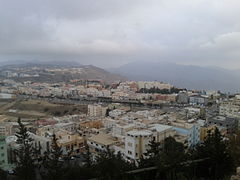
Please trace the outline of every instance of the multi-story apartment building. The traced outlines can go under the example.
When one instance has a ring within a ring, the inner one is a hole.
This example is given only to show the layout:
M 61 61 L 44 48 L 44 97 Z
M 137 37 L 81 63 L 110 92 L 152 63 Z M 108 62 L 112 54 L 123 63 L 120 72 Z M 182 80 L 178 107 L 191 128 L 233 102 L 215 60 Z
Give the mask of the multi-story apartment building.
M 232 118 L 223 116 L 215 116 L 213 117 L 209 117 L 207 120 L 207 124 L 210 125 L 215 125 L 219 127 L 223 127 L 227 129 L 227 133 L 229 133 L 229 134 L 233 133 L 237 130 L 238 124 L 238 122 L 236 118 Z
M 138 84 L 138 88 L 141 89 L 143 88 L 148 89 L 154 88 L 163 89 L 169 89 L 173 87 L 173 86 L 167 83 L 158 82 L 154 81 L 153 82 L 143 81 L 138 81 L 137 84 Z
M 112 129 L 112 134 L 114 137 L 118 137 L 121 138 L 125 137 L 126 133 L 131 130 L 133 130 L 136 126 L 136 125 L 132 123 L 130 124 L 122 124 L 118 123 L 120 124 L 115 124 Z
M 206 105 L 208 103 L 208 99 L 205 97 L 197 95 L 192 95 L 194 96 L 190 96 L 189 99 L 189 103 L 195 105 Z
M 235 100 L 226 101 L 221 103 L 219 107 L 219 114 L 223 116 L 233 117 L 238 118 L 240 118 L 240 100 L 234 99 Z
M 176 133 L 176 131 L 172 128 L 174 127 L 166 125 L 158 124 L 152 124 L 148 126 L 150 127 L 149 128 L 153 133 L 153 140 L 157 141 L 155 142 L 160 142 L 164 140 L 166 138 L 171 136 L 173 137 Z
M 153 134 L 150 130 L 134 130 L 127 132 L 125 139 L 125 156 L 129 159 L 136 160 L 140 158 L 143 154 L 147 152 L 147 150 L 149 147 L 149 142 L 152 140 Z
M 54 128 L 59 129 L 65 130 L 71 132 L 76 132 L 77 128 L 76 123 L 72 122 L 68 122 L 66 123 L 58 123 L 53 126 Z
M 9 165 L 8 162 L 7 146 L 5 139 L 5 138 L 4 136 L 0 136 L 0 168 L 4 170 L 7 170 Z
M 115 145 L 119 143 L 118 139 L 113 137 L 112 136 L 111 134 L 99 133 L 101 134 L 94 135 L 91 137 L 87 139 L 87 143 L 91 150 L 92 150 L 97 152 L 106 151 L 107 148 L 110 148 Z
M 192 147 L 196 145 L 200 142 L 200 125 L 197 123 L 189 123 L 178 121 L 180 122 L 175 122 L 170 125 L 172 125 L 175 127 L 173 128 L 178 134 L 186 136 L 186 141 L 188 146 L 191 147 Z
M 88 105 L 88 116 L 93 117 L 104 117 L 106 115 L 107 107 L 104 107 L 100 105 Z
M 12 135 L 12 132 L 13 128 L 12 130 L 13 127 L 11 123 L 6 123 L 8 122 L 4 123 L 0 123 L 0 136 L 8 136 Z
M 62 148 L 63 154 L 67 154 L 71 152 L 72 153 L 79 153 L 82 149 L 84 145 L 84 139 L 79 134 L 75 134 L 64 130 L 60 130 L 54 134 L 56 134 L 56 136 L 58 145 Z
M 210 132 L 210 134 L 214 133 L 215 129 L 216 131 L 217 126 L 215 125 L 211 125 L 209 126 L 205 126 L 201 127 L 200 132 L 200 141 L 204 141 L 208 135 Z M 222 128 L 224 129 L 220 129 L 221 134 L 223 134 L 224 135 L 226 131 L 225 132 L 226 128 Z
M 177 102 L 181 104 L 187 104 L 189 102 L 189 98 L 187 92 L 179 92 L 177 98 Z

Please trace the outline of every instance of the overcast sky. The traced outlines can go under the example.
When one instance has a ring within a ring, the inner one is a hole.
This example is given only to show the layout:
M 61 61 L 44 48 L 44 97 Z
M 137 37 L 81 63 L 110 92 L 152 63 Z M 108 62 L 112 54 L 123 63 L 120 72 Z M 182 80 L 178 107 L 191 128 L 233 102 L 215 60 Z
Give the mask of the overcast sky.
M 24 60 L 77 60 L 85 64 L 93 64 L 102 67 L 112 67 L 135 61 L 156 61 L 175 62 L 181 64 L 191 64 L 205 66 L 218 66 L 230 68 L 240 68 L 240 0 L 0 0 L 0 61 L 17 60 L 19 61 Z

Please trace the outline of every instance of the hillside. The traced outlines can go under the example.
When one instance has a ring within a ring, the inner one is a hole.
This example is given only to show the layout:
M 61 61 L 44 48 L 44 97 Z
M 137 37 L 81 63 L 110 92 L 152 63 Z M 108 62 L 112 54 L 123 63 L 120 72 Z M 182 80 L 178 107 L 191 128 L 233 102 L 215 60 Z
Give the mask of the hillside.
M 136 62 L 134 63 L 130 63 L 126 65 L 120 67 L 114 70 L 114 72 L 127 77 L 128 78 L 134 80 L 146 80 L 155 81 L 153 80 L 168 82 L 178 87 L 192 89 L 197 89 L 220 90 L 224 91 L 235 92 L 240 89 L 240 75 L 239 71 L 230 70 L 216 67 L 205 67 L 185 65 L 180 65 L 173 63 L 148 62 Z
M 3 66 L 0 69 L 1 78 L 3 79 L 6 78 L 7 74 L 14 74 L 14 76 L 9 78 L 15 80 L 19 82 L 27 81 L 40 82 L 48 82 L 52 83 L 63 82 L 68 82 L 74 79 L 80 79 L 84 80 L 91 79 L 101 80 L 107 83 L 110 83 L 116 81 L 120 81 L 127 79 L 122 76 L 118 75 L 109 72 L 103 69 L 90 65 L 78 65 L 74 63 L 37 63 L 27 63 L 25 64 L 14 64 Z

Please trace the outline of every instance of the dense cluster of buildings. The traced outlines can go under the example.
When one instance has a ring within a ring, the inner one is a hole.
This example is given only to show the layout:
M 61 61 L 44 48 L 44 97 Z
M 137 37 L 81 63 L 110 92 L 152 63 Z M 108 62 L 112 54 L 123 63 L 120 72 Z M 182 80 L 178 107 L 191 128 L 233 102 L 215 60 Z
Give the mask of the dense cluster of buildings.
M 160 82 L 134 81 L 129 81 L 123 82 L 113 83 L 109 86 L 104 85 L 101 81 L 95 81 L 83 83 L 79 83 L 74 81 L 70 83 L 56 83 L 52 84 L 46 83 L 35 83 L 27 81 L 28 82 L 18 83 L 12 80 L 5 80 L 1 82 L 0 92 L 6 96 L 9 94 L 15 95 L 13 97 L 16 95 L 25 95 L 29 96 L 46 98 L 85 99 L 91 98 L 100 99 L 106 99 L 114 101 L 133 101 L 141 103 L 173 103 L 199 105 L 205 106 L 215 98 L 221 95 L 217 92 L 207 92 L 189 91 L 185 90 L 173 93 L 164 93 L 154 92 L 148 93 L 139 90 L 146 89 L 156 89 L 161 90 L 170 91 L 173 86 L 169 84 Z
M 58 145 L 62 147 L 64 155 L 69 154 L 73 155 L 83 152 L 87 144 L 93 154 L 106 150 L 108 147 L 116 152 L 120 152 L 127 161 L 136 161 L 143 156 L 146 156 L 150 141 L 162 142 L 167 137 L 173 137 L 179 142 L 183 143 L 186 147 L 191 148 L 205 140 L 208 134 L 218 128 L 222 134 L 228 135 L 237 132 L 239 125 L 240 99 L 238 95 L 230 99 L 222 96 L 217 92 L 209 92 L 181 91 L 175 94 L 145 93 L 139 93 L 139 89 L 148 89 L 152 88 L 165 89 L 172 89 L 171 85 L 159 82 L 136 82 L 132 81 L 128 82 L 116 83 L 107 88 L 103 85 L 98 83 L 85 85 L 33 83 L 28 82 L 22 83 L 16 83 L 12 81 L 4 81 L 0 91 L 3 93 L 21 94 L 32 95 L 42 97 L 64 97 L 66 98 L 80 96 L 102 97 L 127 100 L 132 99 L 138 100 L 143 102 L 147 101 L 155 103 L 162 103 L 166 105 L 162 108 L 155 109 L 151 108 L 133 110 L 131 106 L 127 106 L 120 103 L 104 104 L 88 104 L 88 112 L 85 114 L 78 114 L 59 117 L 50 117 L 39 119 L 34 122 L 23 122 L 28 129 L 35 147 L 40 149 L 41 153 L 48 152 L 51 147 L 51 141 L 54 134 L 56 135 Z M 0 126 L 0 167 L 6 169 L 11 168 L 14 164 L 15 159 L 13 152 L 19 146 L 15 134 L 18 130 L 18 126 L 16 122 L 1 121 Z

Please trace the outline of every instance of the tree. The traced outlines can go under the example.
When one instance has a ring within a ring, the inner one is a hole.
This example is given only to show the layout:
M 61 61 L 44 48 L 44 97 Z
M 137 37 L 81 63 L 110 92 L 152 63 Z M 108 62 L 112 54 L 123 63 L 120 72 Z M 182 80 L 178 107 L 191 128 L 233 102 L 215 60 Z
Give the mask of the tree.
M 97 176 L 95 176 L 95 172 L 93 167 L 88 167 L 84 166 L 74 165 L 73 167 L 69 168 L 67 172 L 64 175 L 62 179 L 67 180 L 86 180 L 93 179 Z
M 159 155 L 161 151 L 161 143 L 157 142 L 153 139 L 149 142 L 149 149 L 146 150 L 148 151 L 144 154 L 145 156 L 146 157 L 142 156 L 141 157 L 138 162 L 138 166 L 142 168 L 147 167 L 155 166 L 156 165 L 156 161 L 159 157 Z
M 22 123 L 20 118 L 18 118 L 19 130 L 16 134 L 17 138 L 17 144 L 19 145 L 16 150 L 15 152 L 16 154 L 16 171 L 19 178 L 23 180 L 31 180 L 35 179 L 35 163 L 34 165 L 35 158 L 34 160 L 35 154 L 35 150 L 33 147 L 33 140 L 30 136 L 29 132 L 28 132 L 26 127 Z
M 206 109 L 205 108 L 201 108 L 200 111 L 199 118 L 202 119 L 206 119 Z
M 240 165 L 240 132 L 239 130 L 236 134 L 230 137 L 229 146 L 231 147 L 229 147 L 231 155 L 232 155 L 233 158 L 234 156 L 234 165 L 235 167 L 239 167 Z
M 1 169 L 0 170 L 0 179 L 3 180 L 7 180 L 7 175 L 5 171 Z
M 44 160 L 44 164 L 43 164 L 45 168 L 46 173 L 45 178 L 50 180 L 55 179 L 60 180 L 62 177 L 63 179 L 64 170 L 64 166 L 63 168 L 64 163 L 60 161 L 62 156 L 62 150 L 60 146 L 58 146 L 57 141 L 56 135 L 54 133 L 53 136 L 52 141 L 51 148 L 50 152 L 45 154 Z
M 110 116 L 109 115 L 109 111 L 110 113 L 111 109 L 107 108 L 106 113 L 106 117 Z
M 159 157 L 156 163 L 157 163 L 158 169 L 158 177 L 161 177 L 167 179 L 179 179 L 180 174 L 184 174 L 183 173 L 181 162 L 182 164 L 185 160 L 186 162 L 186 156 L 184 146 L 182 143 L 176 141 L 173 137 L 167 137 L 163 142 L 162 146 L 162 150 L 160 152 Z
M 92 156 L 88 145 L 86 143 L 86 154 L 83 155 L 83 156 L 85 159 L 86 164 L 84 165 L 88 168 L 91 167 L 93 165 Z
M 182 143 L 176 142 L 174 138 L 170 137 L 168 137 L 162 142 L 157 142 L 153 140 L 149 142 L 149 148 L 145 154 L 145 159 L 143 156 L 139 161 L 139 168 L 157 167 L 157 171 L 150 171 L 144 173 L 148 173 L 148 178 L 153 179 L 179 179 L 180 175 L 180 174 L 184 174 L 184 172 L 181 163 L 182 163 L 186 160 L 186 156 L 184 146 Z
M 122 156 L 120 152 L 116 155 L 113 151 L 108 148 L 107 147 L 106 151 L 101 152 L 99 156 L 97 157 L 96 170 L 97 175 L 99 179 L 110 180 L 114 179 L 115 180 L 119 180 L 123 179 L 123 176 L 125 172 L 131 170 L 134 166 L 134 165 L 125 161 Z
M 203 159 L 201 160 L 207 159 L 201 163 L 200 162 L 197 166 L 197 170 L 196 175 L 199 177 L 214 179 L 222 179 L 232 171 L 233 165 L 233 160 L 230 153 L 228 143 L 220 133 L 218 129 L 216 128 L 214 132 L 214 133 L 209 132 L 207 137 L 203 143 L 198 146 L 197 146 L 192 155 L 192 159 Z
M 72 167 L 68 169 L 67 173 L 64 175 L 64 179 L 79 180 L 79 179 L 83 180 L 87 180 L 93 178 L 97 177 L 96 176 L 94 167 L 95 167 L 94 163 L 92 159 L 92 155 L 89 149 L 89 147 L 90 146 L 86 145 L 86 153 L 83 154 L 83 158 L 85 163 L 84 165 L 78 165 L 76 164 L 72 166 Z

